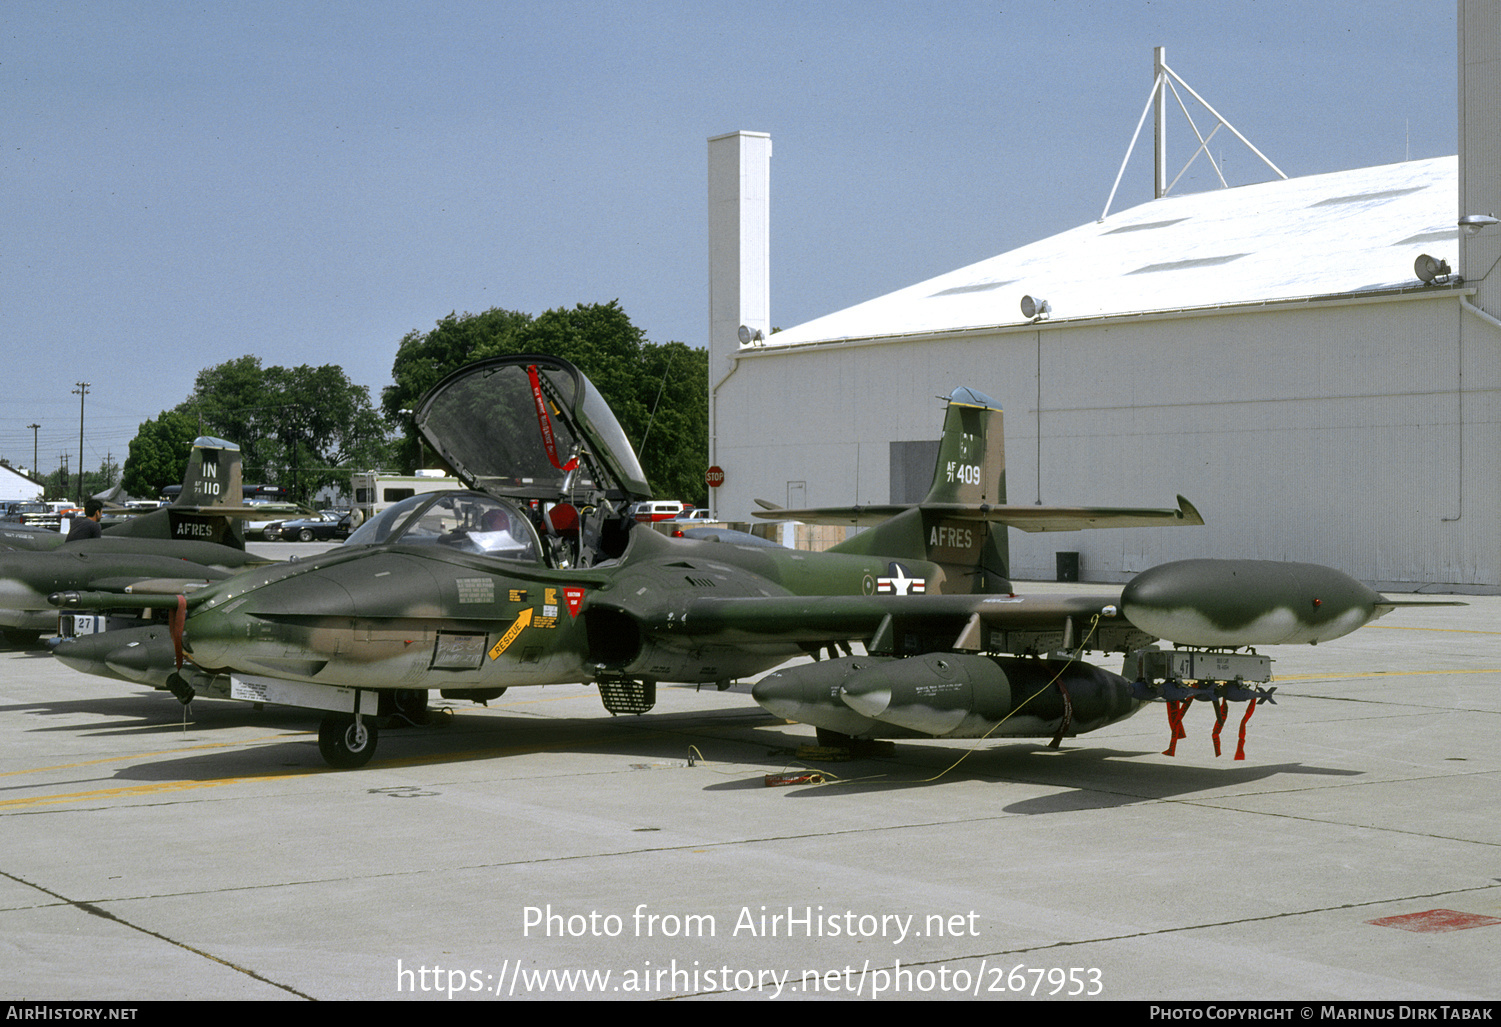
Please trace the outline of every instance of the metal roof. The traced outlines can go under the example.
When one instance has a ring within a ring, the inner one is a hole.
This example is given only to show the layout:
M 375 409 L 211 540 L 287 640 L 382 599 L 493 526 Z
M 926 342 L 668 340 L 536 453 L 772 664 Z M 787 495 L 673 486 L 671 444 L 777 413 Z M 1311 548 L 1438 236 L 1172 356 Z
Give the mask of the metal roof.
M 1024 295 L 1048 301 L 1054 321 L 1359 294 L 1420 286 L 1412 265 L 1420 252 L 1457 264 L 1458 158 L 1450 156 L 1162 198 L 774 334 L 764 343 L 767 347 L 1027 324 L 1020 305 Z

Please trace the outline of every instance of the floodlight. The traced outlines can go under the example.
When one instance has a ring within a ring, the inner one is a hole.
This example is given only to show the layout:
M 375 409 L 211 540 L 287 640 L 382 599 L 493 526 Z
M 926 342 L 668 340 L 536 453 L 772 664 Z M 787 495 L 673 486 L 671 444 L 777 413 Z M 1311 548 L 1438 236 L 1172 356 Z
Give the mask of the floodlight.
M 1021 310 L 1025 318 L 1029 320 L 1039 320 L 1045 318 L 1051 310 L 1050 304 L 1046 300 L 1034 298 L 1030 295 L 1024 295 L 1021 301 Z
M 1427 254 L 1419 254 L 1414 263 L 1414 274 L 1426 285 L 1443 284 L 1452 272 L 1446 261 L 1435 258 Z
M 1035 296 L 1022 296 L 1022 316 L 1029 321 L 1039 321 L 1052 313 L 1052 305 L 1046 299 L 1039 299 Z

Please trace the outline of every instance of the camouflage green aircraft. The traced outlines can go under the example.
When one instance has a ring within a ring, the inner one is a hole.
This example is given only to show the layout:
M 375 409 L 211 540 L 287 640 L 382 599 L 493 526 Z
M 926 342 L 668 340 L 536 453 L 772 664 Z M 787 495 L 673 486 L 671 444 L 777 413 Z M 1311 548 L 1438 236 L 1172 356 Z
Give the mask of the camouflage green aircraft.
M 101 538 L 67 542 L 61 532 L 16 530 L 11 524 L 0 530 L 0 625 L 7 641 L 17 644 L 34 643 L 40 634 L 57 630 L 58 610 L 47 601 L 50 594 L 71 589 L 115 589 L 175 596 L 193 587 L 229 577 L 234 571 L 267 561 L 248 555 L 236 515 L 243 516 L 240 451 L 236 444 L 201 436 L 193 443 L 180 497 L 171 505 L 104 527 Z
M 820 512 L 875 526 L 822 554 L 740 544 L 727 537 L 671 539 L 626 516 L 629 505 L 651 497 L 645 476 L 618 422 L 586 376 L 560 358 L 531 355 L 487 360 L 453 373 L 422 399 L 413 419 L 436 452 L 473 490 L 415 496 L 370 519 L 341 547 L 310 559 L 245 572 L 192 593 L 171 630 L 156 626 L 83 638 L 59 646 L 56 656 L 79 669 L 192 693 L 324 709 L 319 750 L 336 767 L 361 767 L 373 756 L 379 726 L 423 717 L 429 691 L 484 702 L 515 686 L 594 682 L 612 714 L 651 709 L 657 682 L 716 683 L 762 672 L 796 655 L 863 642 L 872 657 L 847 656 L 784 672 L 756 696 L 770 710 L 814 724 L 824 736 L 874 737 L 890 731 L 961 737 L 1025 704 L 1019 723 L 1034 733 L 1075 734 L 1129 714 L 1141 701 L 1120 676 L 1083 665 L 1049 683 L 1054 666 L 1041 657 L 1057 649 L 1137 650 L 1197 616 L 1214 624 L 1244 591 L 1235 580 L 1258 565 L 1230 565 L 1228 573 L 1142 576 L 1123 598 L 1014 596 L 1007 572 L 1006 525 L 1035 530 L 1203 523 L 1187 500 L 1170 509 L 1054 508 L 1005 504 L 1001 411 L 992 400 L 965 388 L 951 394 L 932 489 L 918 506 Z M 1300 593 L 1273 573 L 1274 589 L 1255 592 L 1248 604 L 1293 637 L 1334 637 L 1381 610 L 1364 594 L 1331 594 L 1313 609 L 1297 609 Z M 109 605 L 111 596 L 73 593 L 54 597 L 63 606 Z M 1262 619 L 1221 626 L 1260 640 Z M 939 687 L 957 667 L 971 679 L 958 691 Z

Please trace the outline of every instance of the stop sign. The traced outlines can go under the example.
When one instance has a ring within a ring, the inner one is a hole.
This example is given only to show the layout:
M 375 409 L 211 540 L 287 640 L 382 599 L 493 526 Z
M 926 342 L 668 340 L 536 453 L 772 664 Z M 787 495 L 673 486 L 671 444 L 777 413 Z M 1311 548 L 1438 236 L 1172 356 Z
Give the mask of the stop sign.
M 723 484 L 724 478 L 724 472 L 722 468 L 716 465 L 708 467 L 705 477 L 706 484 L 713 489 L 719 487 Z

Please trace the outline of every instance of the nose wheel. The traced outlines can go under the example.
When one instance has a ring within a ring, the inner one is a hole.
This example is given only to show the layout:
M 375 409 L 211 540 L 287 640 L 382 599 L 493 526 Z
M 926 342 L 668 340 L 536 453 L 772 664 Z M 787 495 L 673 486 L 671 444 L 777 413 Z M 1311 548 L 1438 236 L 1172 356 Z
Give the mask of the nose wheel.
M 355 769 L 365 766 L 373 756 L 378 736 L 376 725 L 371 718 L 357 718 L 349 714 L 333 713 L 324 717 L 319 726 L 319 750 L 326 762 L 335 769 Z

